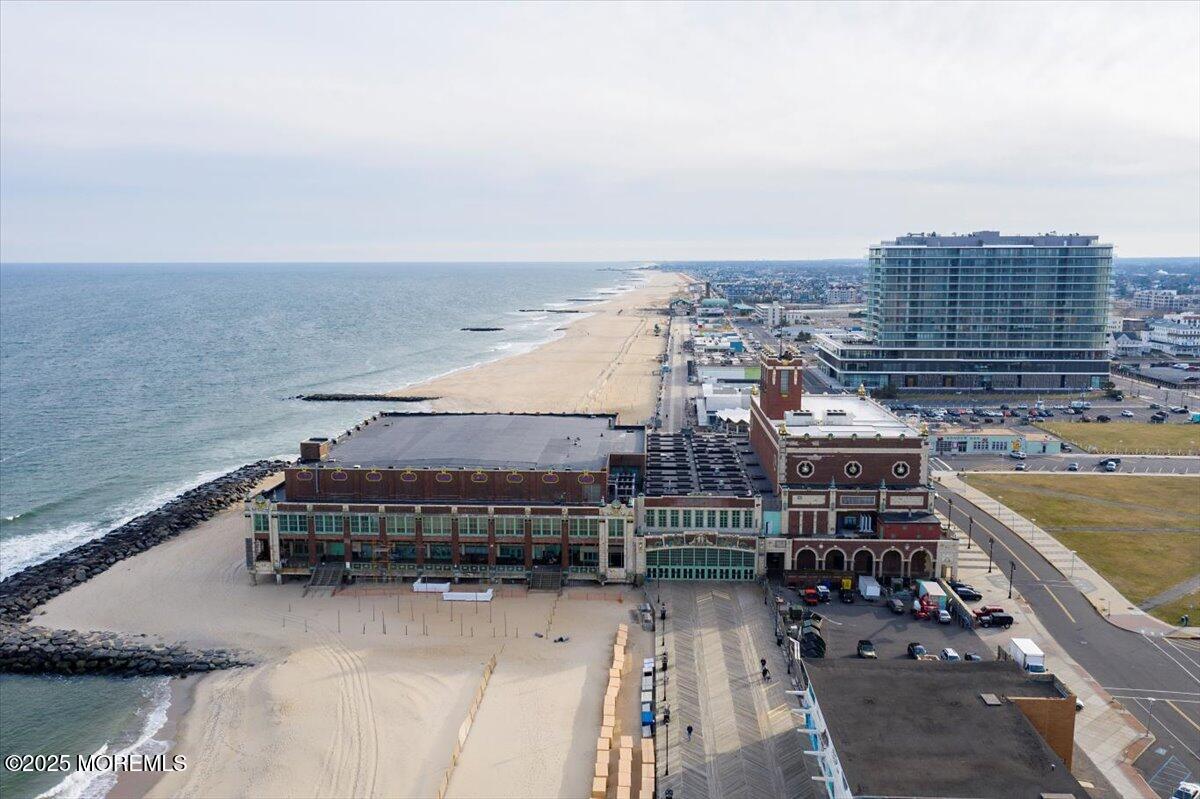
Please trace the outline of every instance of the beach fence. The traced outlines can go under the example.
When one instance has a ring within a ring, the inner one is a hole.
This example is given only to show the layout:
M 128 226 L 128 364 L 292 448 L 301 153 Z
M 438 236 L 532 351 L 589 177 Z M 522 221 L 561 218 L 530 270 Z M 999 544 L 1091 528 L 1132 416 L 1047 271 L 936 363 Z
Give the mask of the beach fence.
M 628 638 L 628 626 L 620 623 L 615 634 L 612 663 L 602 709 L 602 720 L 597 744 L 596 759 L 592 785 L 591 799 L 607 799 L 616 727 L 616 704 L 624 671 Z M 621 736 L 617 752 L 617 795 L 628 799 L 632 780 L 632 736 Z
M 483 699 L 490 677 L 496 666 L 497 660 L 494 653 L 485 665 L 481 679 L 471 703 L 466 718 L 460 726 L 448 765 L 439 784 L 436 795 L 437 799 L 444 799 L 447 792 L 453 772 L 465 744 L 475 717 Z

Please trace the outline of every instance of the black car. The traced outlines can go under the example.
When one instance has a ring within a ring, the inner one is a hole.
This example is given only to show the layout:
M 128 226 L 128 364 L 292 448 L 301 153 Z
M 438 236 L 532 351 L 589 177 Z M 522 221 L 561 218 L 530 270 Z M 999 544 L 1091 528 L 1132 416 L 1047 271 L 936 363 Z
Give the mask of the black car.
M 982 598 L 982 594 L 977 590 L 970 586 L 962 586 L 955 589 L 955 591 L 961 600 L 969 602 L 980 601 Z
M 910 657 L 914 659 L 919 659 L 927 654 L 927 650 L 919 643 L 913 642 L 908 644 L 907 652 Z
M 974 652 L 967 652 L 964 656 L 964 660 L 970 662 L 978 662 L 982 661 L 982 657 L 978 653 Z
M 1012 626 L 1014 619 L 1011 615 L 1003 613 L 983 615 L 979 620 L 981 627 L 997 627 L 1006 629 Z
M 877 659 L 877 653 L 873 644 L 870 640 L 865 639 L 858 641 L 857 652 L 858 658 L 871 659 Z
M 854 593 L 852 589 L 843 588 L 839 591 L 839 595 L 841 602 L 848 604 L 854 603 Z
M 1106 415 L 1099 415 L 1096 417 L 1096 421 L 1102 423 L 1107 423 L 1111 421 L 1110 417 Z

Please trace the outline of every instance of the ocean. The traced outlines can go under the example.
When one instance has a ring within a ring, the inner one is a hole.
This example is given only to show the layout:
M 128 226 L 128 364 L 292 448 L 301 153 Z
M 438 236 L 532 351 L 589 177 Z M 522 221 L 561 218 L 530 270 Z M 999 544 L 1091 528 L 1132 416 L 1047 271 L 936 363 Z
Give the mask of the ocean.
M 311 392 L 382 392 L 536 347 L 580 315 L 521 311 L 578 307 L 577 298 L 604 296 L 636 281 L 625 263 L 434 264 L 374 264 L 0 265 L 0 578 L 91 539 L 201 482 L 251 460 L 294 454 L 302 437 L 336 434 L 384 406 L 378 403 L 310 403 L 287 398 Z M 0 754 L 89 754 L 102 748 L 154 747 L 168 696 L 162 680 L 55 679 L 2 676 L 0 680 Z M 103 775 L 63 782 L 51 775 L 12 774 L 0 768 L 0 796 L 100 796 L 111 786 Z M 502 327 L 499 332 L 464 332 L 462 327 Z

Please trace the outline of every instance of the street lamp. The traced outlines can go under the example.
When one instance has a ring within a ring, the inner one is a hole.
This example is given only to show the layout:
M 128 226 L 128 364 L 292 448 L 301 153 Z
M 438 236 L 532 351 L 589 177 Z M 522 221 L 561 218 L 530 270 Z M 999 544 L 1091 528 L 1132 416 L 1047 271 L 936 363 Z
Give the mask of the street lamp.
M 993 553 L 994 555 L 994 544 L 995 540 L 993 536 L 989 535 L 989 562 L 988 573 L 991 574 L 994 561 Z
M 1072 557 L 1070 568 L 1070 574 L 1069 579 L 1073 581 L 1073 574 L 1074 568 L 1077 552 L 1076 550 L 1071 550 L 1070 553 Z
M 1008 597 L 1010 599 L 1012 598 L 1013 578 L 1013 573 L 1015 569 L 1015 562 L 1010 560 L 1009 580 Z
M 967 531 L 968 538 L 967 547 L 969 551 L 972 546 L 973 520 L 973 516 L 968 516 L 968 533 Z

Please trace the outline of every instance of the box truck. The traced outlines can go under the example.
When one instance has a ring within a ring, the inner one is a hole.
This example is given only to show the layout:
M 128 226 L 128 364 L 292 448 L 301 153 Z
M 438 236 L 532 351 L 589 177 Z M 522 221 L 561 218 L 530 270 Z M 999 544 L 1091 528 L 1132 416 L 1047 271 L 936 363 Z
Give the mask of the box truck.
M 1029 638 L 1014 638 L 1010 640 L 1009 653 L 1014 660 L 1026 671 L 1032 673 L 1042 673 L 1046 671 L 1044 652 Z
M 881 595 L 881 588 L 879 583 L 873 576 L 865 575 L 860 575 L 858 578 L 858 589 L 860 594 L 864 600 L 871 601 L 878 599 Z

